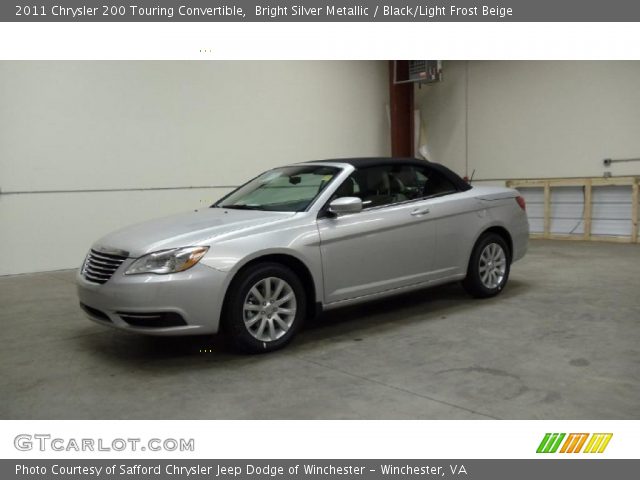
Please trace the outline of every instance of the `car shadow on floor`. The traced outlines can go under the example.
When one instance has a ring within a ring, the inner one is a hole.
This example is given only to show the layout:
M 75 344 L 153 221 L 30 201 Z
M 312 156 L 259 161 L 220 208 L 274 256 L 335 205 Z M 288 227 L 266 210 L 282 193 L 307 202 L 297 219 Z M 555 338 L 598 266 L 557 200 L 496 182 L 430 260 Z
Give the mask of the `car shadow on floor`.
M 522 281 L 510 280 L 509 285 L 500 296 L 482 300 L 470 298 L 458 284 L 450 284 L 403 294 L 352 306 L 333 309 L 322 313 L 319 317 L 309 320 L 293 342 L 282 350 L 267 355 L 288 355 L 311 351 L 329 343 L 341 340 L 361 341 L 371 332 L 379 332 L 381 328 L 393 330 L 412 324 L 446 318 L 450 314 L 471 311 L 478 307 L 478 302 L 487 303 L 506 301 L 526 294 L 530 286 Z M 182 360 L 193 366 L 195 357 L 202 360 L 194 363 L 203 365 L 250 362 L 262 355 L 248 355 L 235 351 L 223 335 L 163 337 L 138 335 L 109 329 L 105 331 L 96 331 L 76 338 L 83 348 L 92 353 L 116 362 L 130 363 L 151 362 L 163 360 Z
M 522 295 L 528 290 L 528 285 L 522 282 L 510 280 L 508 288 L 499 296 L 488 299 L 475 299 L 469 296 L 458 283 L 449 284 L 415 291 L 369 302 L 327 311 L 317 318 L 307 322 L 306 327 L 297 340 L 295 345 L 314 342 L 320 339 L 329 339 L 350 336 L 358 342 L 370 329 L 387 328 L 400 328 L 404 325 L 446 318 L 451 313 L 472 310 L 478 306 L 478 302 L 487 303 L 499 302 Z

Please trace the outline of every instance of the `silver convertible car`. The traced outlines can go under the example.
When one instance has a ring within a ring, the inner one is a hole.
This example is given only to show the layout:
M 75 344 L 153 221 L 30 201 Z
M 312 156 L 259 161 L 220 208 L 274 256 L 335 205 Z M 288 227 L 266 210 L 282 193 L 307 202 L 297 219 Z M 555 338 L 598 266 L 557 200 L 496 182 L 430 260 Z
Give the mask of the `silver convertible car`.
M 524 200 L 514 189 L 472 186 L 442 165 L 415 159 L 389 158 L 361 158 L 315 161 L 276 168 L 263 173 L 206 208 L 130 226 L 103 237 L 93 245 L 76 277 L 81 308 L 95 322 L 133 332 L 158 335 L 211 334 L 222 331 L 241 349 L 252 352 L 271 351 L 287 344 L 306 320 L 320 311 L 458 280 L 473 297 L 489 297 L 497 294 L 506 286 L 512 262 L 521 258 L 527 250 L 529 229 Z

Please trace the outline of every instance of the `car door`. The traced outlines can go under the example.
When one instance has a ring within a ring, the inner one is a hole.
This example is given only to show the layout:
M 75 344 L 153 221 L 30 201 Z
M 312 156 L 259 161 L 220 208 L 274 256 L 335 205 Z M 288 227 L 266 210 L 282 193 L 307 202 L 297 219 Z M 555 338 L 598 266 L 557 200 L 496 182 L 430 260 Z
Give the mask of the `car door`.
M 425 175 L 424 195 L 430 209 L 430 219 L 436 232 L 436 237 L 434 249 L 434 261 L 432 265 L 431 279 L 438 280 L 450 278 L 465 272 L 469 260 L 468 255 L 480 221 L 485 214 L 479 202 L 471 196 L 464 192 L 460 192 L 444 175 L 427 166 L 421 174 Z
M 325 303 L 337 302 L 428 281 L 433 262 L 436 233 L 431 219 L 429 206 L 430 200 L 422 198 L 421 186 L 411 186 L 407 180 L 402 181 L 400 176 L 411 177 L 413 167 L 395 164 L 367 168 L 355 171 L 337 191 L 337 196 L 357 196 L 362 199 L 364 208 L 361 212 L 333 217 L 325 217 L 318 220 L 324 279 Z

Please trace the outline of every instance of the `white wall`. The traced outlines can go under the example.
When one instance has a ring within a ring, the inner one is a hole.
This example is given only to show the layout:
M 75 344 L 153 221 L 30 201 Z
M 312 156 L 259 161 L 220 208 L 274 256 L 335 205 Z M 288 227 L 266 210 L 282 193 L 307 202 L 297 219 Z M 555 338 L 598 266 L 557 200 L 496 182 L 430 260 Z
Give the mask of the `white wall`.
M 0 275 L 77 267 L 93 240 L 115 228 L 142 220 L 209 204 L 234 186 L 270 167 L 297 161 L 346 156 L 389 155 L 387 114 L 387 62 L 0 62 L 0 188 L 2 192 L 132 189 L 108 192 L 0 194 Z M 137 189 L 194 186 L 216 186 L 208 189 L 142 190 Z
M 476 170 L 475 179 L 572 177 L 602 176 L 605 169 L 601 161 L 606 158 L 640 158 L 640 62 L 589 61 L 452 61 L 443 64 L 444 82 L 416 90 L 416 106 L 420 109 L 423 128 L 423 138 L 428 144 L 432 160 L 443 163 L 463 175 Z M 610 170 L 613 175 L 640 174 L 640 163 L 614 164 Z

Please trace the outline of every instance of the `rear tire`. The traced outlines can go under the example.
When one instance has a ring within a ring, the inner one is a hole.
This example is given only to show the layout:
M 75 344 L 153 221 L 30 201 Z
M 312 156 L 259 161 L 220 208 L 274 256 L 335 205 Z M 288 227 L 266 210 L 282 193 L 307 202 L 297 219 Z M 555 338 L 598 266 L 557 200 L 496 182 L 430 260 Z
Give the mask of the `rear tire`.
M 470 258 L 466 277 L 462 282 L 464 289 L 472 296 L 478 298 L 486 298 L 495 296 L 502 291 L 508 280 L 510 271 L 511 255 L 507 244 L 503 237 L 495 233 L 490 232 L 482 235 L 477 241 Z
M 252 265 L 240 272 L 230 286 L 223 319 L 224 330 L 236 348 L 247 353 L 263 353 L 273 351 L 283 347 L 290 342 L 305 321 L 306 303 L 305 290 L 298 276 L 289 268 L 278 263 L 269 262 Z

